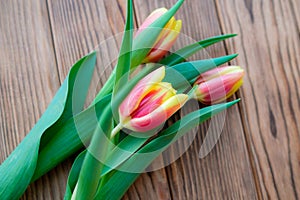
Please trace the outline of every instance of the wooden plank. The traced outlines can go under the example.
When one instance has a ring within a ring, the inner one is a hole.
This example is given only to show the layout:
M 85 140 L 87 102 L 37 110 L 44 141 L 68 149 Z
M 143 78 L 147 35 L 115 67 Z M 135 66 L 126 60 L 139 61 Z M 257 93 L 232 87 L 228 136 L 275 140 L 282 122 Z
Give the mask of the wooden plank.
M 100 0 L 86 1 L 74 1 L 70 0 L 66 1 L 49 0 L 49 11 L 52 27 L 54 41 L 57 58 L 58 67 L 60 75 L 60 79 L 63 80 L 67 74 L 69 69 L 76 60 L 94 50 L 98 50 L 96 73 L 94 75 L 89 94 L 92 93 L 88 98 L 88 102 L 92 101 L 96 94 L 108 77 L 115 63 L 121 41 L 122 32 L 124 28 L 126 13 L 126 1 L 104 1 Z M 97 48 L 100 44 L 101 49 Z
M 237 62 L 241 64 L 247 64 L 248 75 L 244 88 L 241 92 L 244 102 L 241 106 L 242 123 L 237 107 L 229 110 L 226 124 L 219 143 L 209 156 L 202 160 L 198 160 L 198 151 L 208 125 L 201 126 L 200 134 L 186 154 L 166 169 L 143 174 L 125 195 L 124 199 L 174 199 L 257 198 L 250 166 L 243 129 L 246 131 L 246 141 L 250 142 L 251 160 L 255 168 L 259 196 L 273 198 L 297 198 L 299 191 L 296 187 L 299 183 L 299 168 L 297 164 L 299 159 L 299 123 L 299 86 L 299 44 L 299 12 L 296 1 L 290 1 L 287 5 L 274 0 L 274 5 L 267 1 L 255 6 L 242 2 L 217 2 L 218 13 L 213 2 L 205 1 L 200 4 L 196 1 L 185 1 L 184 8 L 177 14 L 184 22 L 183 31 L 195 40 L 225 32 L 239 32 L 243 38 L 233 40 L 227 44 L 229 53 L 244 52 Z M 4 97 L 0 99 L 1 110 L 0 126 L 2 131 L 1 162 L 12 151 L 34 124 L 48 104 L 59 86 L 59 80 L 63 80 L 72 64 L 79 58 L 93 49 L 98 43 L 123 30 L 125 1 L 99 1 L 84 2 L 68 1 L 52 1 L 48 2 L 59 75 L 56 71 L 56 65 L 47 10 L 47 4 L 43 2 L 34 3 L 6 2 L 2 4 L 0 22 L 1 32 L 0 39 L 1 93 Z M 23 199 L 62 199 L 68 172 L 72 163 L 70 159 L 30 186 Z M 135 1 L 139 23 L 155 7 L 163 6 L 170 7 L 175 1 L 149 2 Z M 200 54 L 196 56 L 219 56 L 225 54 L 224 46 L 220 44 L 208 49 L 208 55 Z M 115 52 L 108 52 L 119 47 L 120 41 L 116 40 L 101 53 L 109 57 Z M 264 96 L 262 105 L 259 105 L 255 113 L 256 97 Z M 107 76 L 103 76 L 100 84 L 93 82 L 93 88 L 95 92 Z M 258 79 L 271 70 L 272 74 L 264 80 Z M 259 70 L 266 59 L 267 63 L 262 74 Z M 176 47 L 181 46 L 189 40 L 183 39 Z M 222 30 L 219 29 L 218 14 L 222 23 Z M 258 46 L 248 45 L 253 41 L 257 41 Z M 274 137 L 270 135 L 263 135 L 261 133 L 276 133 Z M 278 122 L 276 126 L 268 126 L 273 121 Z M 97 70 L 96 77 L 102 73 L 101 68 Z M 274 83 L 270 86 L 266 84 L 261 88 L 261 83 Z M 283 145 L 282 149 L 272 147 L 277 145 Z M 258 30 L 254 35 L 249 34 L 253 30 Z M 255 24 L 251 22 L 251 11 L 254 20 Z M 261 14 L 262 8 L 268 12 Z M 276 17 L 269 13 L 279 13 Z M 270 102 L 268 96 L 275 97 Z M 108 67 L 107 75 L 113 64 Z M 261 44 L 262 39 L 269 39 Z M 267 49 L 278 49 L 275 52 Z M 275 84 L 276 80 L 283 82 Z M 259 21 L 262 17 L 266 21 Z M 286 29 L 290 30 L 287 36 Z M 266 119 L 263 115 L 270 116 Z M 289 123 L 285 122 L 285 116 Z M 250 12 L 249 16 L 244 14 Z M 234 9 L 236 4 L 238 9 Z M 47 74 L 46 79 L 43 74 Z M 286 163 L 290 164 L 287 168 Z
M 252 162 L 255 169 L 257 183 L 261 197 L 265 199 L 300 199 L 300 164 L 299 166 L 300 155 L 299 138 L 300 128 L 299 122 L 300 118 L 300 88 L 300 64 L 299 14 L 300 2 L 292 0 L 288 1 L 273 0 L 258 1 L 216 0 L 222 26 L 223 32 L 236 32 L 241 36 L 237 39 L 227 43 L 229 52 L 240 52 L 238 62 L 245 67 L 247 71 L 243 88 L 240 94 L 244 100 L 241 107 L 243 122 L 250 147 Z
M 206 123 L 200 126 L 200 130 L 194 142 L 185 154 L 175 162 L 166 168 L 158 171 L 147 173 L 147 176 L 160 177 L 167 179 L 162 182 L 165 184 L 165 194 L 170 192 L 170 196 L 166 199 L 243 199 L 257 199 L 257 194 L 254 180 L 252 173 L 245 141 L 243 128 L 240 117 L 238 108 L 235 107 L 228 110 L 226 122 L 220 139 L 213 151 L 206 157 L 200 160 L 198 157 L 198 152 L 208 127 L 209 123 Z M 185 2 L 183 6 L 176 16 L 183 20 L 183 33 L 196 40 L 215 35 L 221 34 L 220 26 L 214 2 L 208 0 L 199 2 L 190 0 Z M 135 6 L 137 13 L 138 24 L 140 24 L 153 9 L 160 7 L 169 7 L 177 1 L 135 1 Z M 142 197 L 149 195 L 153 196 L 153 189 L 156 185 L 159 179 L 153 178 L 151 184 L 147 188 L 138 186 L 148 178 L 143 174 L 130 189 L 128 193 L 142 194 L 144 196 L 136 195 L 134 199 L 143 199 Z M 224 55 L 226 53 L 223 44 L 219 44 L 209 48 L 206 53 L 201 53 L 192 58 L 212 57 Z M 182 47 L 183 44 L 187 43 L 190 39 L 183 36 L 174 48 Z
M 0 164 L 6 158 L 21 141 L 34 125 L 44 111 L 59 87 L 59 82 L 53 45 L 46 2 L 44 1 L 1 1 L 0 24 L 0 59 L 0 97 L 0 128 L 1 132 L 0 137 Z M 50 199 L 54 193 L 59 197 L 60 183 L 56 177 L 57 169 L 56 169 L 34 184 L 31 185 L 22 199 L 43 199 L 41 198 Z M 49 182 L 53 184 L 50 189 Z

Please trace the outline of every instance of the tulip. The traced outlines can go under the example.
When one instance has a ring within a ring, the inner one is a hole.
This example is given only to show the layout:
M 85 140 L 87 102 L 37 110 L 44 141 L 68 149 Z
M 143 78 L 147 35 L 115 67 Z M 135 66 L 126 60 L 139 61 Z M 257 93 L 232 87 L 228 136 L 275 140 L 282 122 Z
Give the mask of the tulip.
M 173 16 L 168 23 L 166 25 L 160 34 L 151 50 L 143 61 L 143 63 L 154 62 L 156 62 L 160 60 L 170 49 L 176 40 L 179 35 L 180 29 L 181 31 L 182 21 L 180 20 L 176 20 Z M 166 8 L 159 8 L 154 11 L 148 16 L 144 22 L 140 27 L 136 33 L 135 37 L 138 35 L 151 24 L 161 16 L 168 11 Z
M 133 131 L 138 132 L 145 132 L 153 129 L 159 126 L 165 121 L 172 115 L 181 108 L 188 99 L 188 95 L 184 94 L 176 94 L 176 90 L 172 88 L 171 84 L 166 82 L 161 82 L 165 75 L 165 67 L 160 67 L 140 80 L 121 104 L 119 108 L 119 116 L 120 122 L 118 126 L 113 130 L 111 136 L 113 137 L 118 131 L 124 127 Z
M 225 100 L 234 94 L 239 88 L 242 85 L 243 81 L 244 70 L 238 66 L 229 66 L 225 67 L 220 67 L 206 72 L 200 75 L 194 84 L 199 86 L 197 88 L 195 91 L 196 98 L 203 104 L 209 104 L 218 103 Z

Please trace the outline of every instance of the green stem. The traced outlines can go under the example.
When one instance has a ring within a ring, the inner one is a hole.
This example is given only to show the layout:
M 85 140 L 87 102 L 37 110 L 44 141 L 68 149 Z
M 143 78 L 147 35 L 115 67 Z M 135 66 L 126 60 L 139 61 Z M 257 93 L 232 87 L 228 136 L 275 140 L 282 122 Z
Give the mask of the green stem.
M 112 93 L 112 91 L 114 86 L 116 75 L 116 70 L 115 70 L 116 68 L 115 67 L 110 76 L 104 85 L 100 90 L 98 94 L 96 96 L 94 100 L 91 105 L 91 106 L 95 104 L 99 101 L 105 96 L 111 93 Z
M 112 130 L 110 138 L 112 138 L 110 139 L 114 138 L 114 137 L 118 132 L 119 134 L 119 132 L 123 127 L 124 126 L 120 123 Z
M 116 145 L 117 145 L 119 139 L 119 135 L 117 135 L 110 139 L 111 141 L 110 145 L 108 145 L 108 150 L 107 150 L 109 153 L 108 152 L 105 160 L 106 162 L 108 158 L 109 157 L 111 152 L 115 146 Z M 108 174 L 107 174 L 101 177 L 100 184 L 99 184 L 100 186 L 98 188 L 105 184 L 109 179 L 111 175 L 111 173 L 110 173 Z M 98 171 L 101 172 L 100 174 L 102 174 L 102 171 L 103 170 Z M 112 132 L 116 129 L 117 128 L 114 128 Z M 121 124 L 119 124 L 116 127 L 117 127 Z M 120 128 L 118 132 L 121 130 Z
M 100 119 L 100 123 L 97 127 L 91 141 L 91 143 L 84 159 L 77 183 L 76 191 L 71 198 L 82 200 L 80 199 L 87 199 L 85 200 L 93 199 L 98 187 L 101 177 L 101 173 L 96 173 L 102 170 L 103 166 L 103 162 L 106 158 L 107 153 L 109 149 L 110 142 L 108 138 L 106 133 L 109 133 L 112 129 L 112 115 L 111 110 L 109 105 L 104 111 Z
M 99 150 L 100 148 L 105 155 L 104 151 L 108 148 L 107 147 L 106 139 L 101 137 L 102 133 L 98 130 L 94 135 L 92 142 L 90 146 L 90 150 L 88 151 L 87 152 L 82 166 L 76 187 L 72 196 L 72 199 L 80 200 L 82 199 L 91 200 L 93 199 L 99 183 L 100 177 L 99 173 L 94 173 L 96 172 L 103 167 L 103 165 L 97 158 L 93 156 L 97 150 L 95 148 L 97 144 Z M 92 151 L 93 153 L 89 152 Z

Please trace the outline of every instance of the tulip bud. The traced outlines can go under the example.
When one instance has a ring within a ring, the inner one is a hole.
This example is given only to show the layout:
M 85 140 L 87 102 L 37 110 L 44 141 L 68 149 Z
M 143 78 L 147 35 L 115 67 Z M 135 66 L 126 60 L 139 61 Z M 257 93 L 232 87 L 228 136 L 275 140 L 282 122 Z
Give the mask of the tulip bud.
M 244 70 L 238 66 L 229 66 L 225 67 L 221 67 L 213 69 L 204 73 L 199 76 L 195 83 L 199 87 L 195 91 L 196 97 L 201 103 L 205 104 L 209 104 L 218 103 L 228 98 L 234 94 L 239 88 L 242 85 L 243 81 Z
M 172 88 L 171 83 L 161 82 L 165 75 L 165 67 L 160 67 L 140 80 L 121 104 L 119 108 L 119 116 L 120 122 L 118 126 L 112 131 L 112 137 L 123 127 L 131 130 L 137 132 L 145 132 L 153 129 L 159 126 L 178 110 L 179 110 L 188 99 L 188 95 L 184 94 L 176 94 L 176 90 Z
M 166 25 L 160 34 L 151 50 L 150 51 L 147 56 L 143 61 L 145 63 L 152 62 L 156 62 L 160 60 L 170 49 L 175 42 L 178 36 L 181 29 L 182 24 L 181 20 L 176 20 L 173 16 L 168 23 Z M 146 28 L 161 16 L 168 11 L 166 8 L 159 8 L 152 12 L 146 19 L 140 27 L 136 33 L 135 37 Z

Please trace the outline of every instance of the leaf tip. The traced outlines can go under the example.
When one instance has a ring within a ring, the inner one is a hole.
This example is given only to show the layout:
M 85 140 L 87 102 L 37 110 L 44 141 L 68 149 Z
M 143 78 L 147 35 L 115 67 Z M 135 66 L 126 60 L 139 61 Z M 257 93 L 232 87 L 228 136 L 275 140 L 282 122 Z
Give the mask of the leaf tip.
M 237 33 L 233 33 L 229 34 L 225 34 L 229 37 L 234 37 L 238 35 Z
M 97 51 L 98 50 L 94 50 L 92 51 L 85 56 L 86 59 L 90 58 L 95 59 L 96 59 Z
M 239 102 L 240 102 L 241 99 L 239 97 L 238 99 L 225 103 L 227 104 L 227 108 L 228 108 Z

